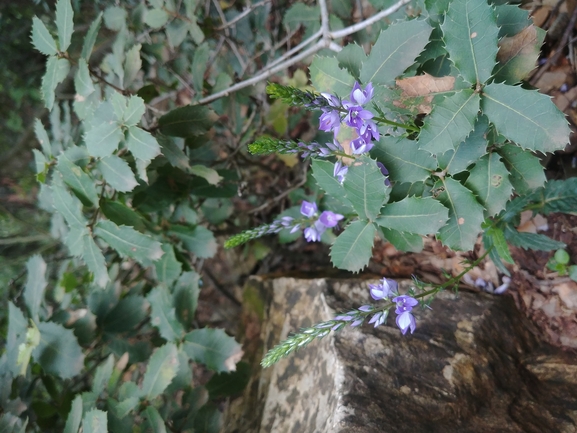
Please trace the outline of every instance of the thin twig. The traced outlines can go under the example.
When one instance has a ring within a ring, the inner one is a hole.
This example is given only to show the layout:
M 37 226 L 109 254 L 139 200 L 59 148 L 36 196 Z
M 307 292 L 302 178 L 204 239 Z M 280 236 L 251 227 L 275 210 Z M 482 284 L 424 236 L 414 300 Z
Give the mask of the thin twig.
M 218 31 L 223 30 L 228 27 L 230 27 L 235 24 L 258 7 L 263 6 L 271 2 L 270 0 L 266 0 L 250 5 L 249 5 L 238 15 L 234 18 L 226 23 L 226 25 L 222 25 L 214 29 Z

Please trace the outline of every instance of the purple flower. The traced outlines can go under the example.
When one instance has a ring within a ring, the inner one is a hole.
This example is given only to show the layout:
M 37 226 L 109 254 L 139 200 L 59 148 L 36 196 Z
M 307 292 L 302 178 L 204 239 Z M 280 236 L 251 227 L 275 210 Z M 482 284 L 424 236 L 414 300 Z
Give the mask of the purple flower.
M 403 334 L 406 334 L 407 330 L 410 329 L 412 334 L 416 327 L 416 323 L 414 317 L 411 313 L 414 306 L 418 305 L 418 301 L 414 298 L 410 296 L 406 295 L 401 295 L 393 298 L 393 302 L 395 302 L 397 306 L 395 311 L 397 315 L 396 321 L 397 325 Z
M 335 136 L 337 135 L 340 127 L 341 121 L 340 115 L 338 111 L 330 109 L 325 109 L 319 119 L 319 129 L 328 132 L 333 131 Z
M 319 218 L 319 222 L 325 226 L 326 228 L 330 228 L 334 227 L 339 223 L 337 222 L 341 220 L 345 217 L 341 214 L 337 214 L 331 211 L 323 211 L 320 216 Z
M 409 311 L 405 311 L 397 316 L 396 323 L 404 336 L 409 328 L 412 334 L 416 328 L 416 322 L 414 317 Z
M 364 105 L 372 99 L 373 95 L 373 88 L 372 83 L 368 83 L 364 91 L 356 81 L 355 83 L 352 90 L 350 96 L 351 102 L 357 105 Z
M 392 299 L 397 305 L 395 312 L 398 314 L 400 314 L 404 312 L 411 311 L 414 306 L 418 305 L 418 301 L 414 298 L 410 296 L 406 295 L 401 295 Z
M 369 119 L 364 121 L 364 122 L 361 126 L 358 131 L 359 135 L 367 142 L 374 140 L 378 141 L 380 139 L 380 135 L 378 127 L 374 121 Z
M 390 181 L 388 177 L 389 173 L 383 163 L 379 162 L 377 162 L 377 166 L 378 166 L 381 172 L 385 178 L 385 182 L 384 180 L 385 186 L 390 187 L 391 185 Z
M 345 103 L 345 107 L 348 111 L 344 119 L 345 124 L 358 130 L 362 127 L 365 121 L 374 117 L 374 115 L 369 111 L 364 109 L 360 106 L 355 105 L 351 106 Z
M 373 299 L 378 300 L 386 299 L 392 295 L 392 294 L 397 292 L 398 288 L 398 284 L 395 280 L 383 278 L 380 284 L 374 285 L 376 284 L 369 284 L 370 294 Z
M 364 305 L 360 307 L 359 306 L 358 310 L 364 312 L 369 312 L 373 310 L 373 307 L 370 305 Z
M 387 319 L 389 310 L 384 310 L 386 311 L 375 313 L 371 319 L 370 319 L 368 323 L 370 324 L 374 323 L 375 328 L 380 325 L 384 323 Z
M 333 174 L 341 184 L 343 183 L 346 175 L 348 171 L 348 166 L 344 165 L 340 160 L 338 161 L 337 161 L 334 167 L 334 172 Z
M 351 327 L 356 327 L 362 324 L 364 320 L 365 319 L 359 319 L 355 320 L 352 324 L 351 322 Z
M 304 232 L 304 236 L 307 242 L 315 242 L 320 241 L 322 235 L 326 229 L 326 228 L 320 221 L 316 221 L 312 226 L 305 228 Z
M 317 204 L 313 202 L 303 201 L 300 211 L 302 215 L 311 218 L 318 212 Z
M 352 141 L 351 142 L 350 146 L 353 154 L 361 154 L 370 151 L 374 146 L 375 145 L 371 142 L 366 142 L 362 136 L 359 136 L 359 137 Z

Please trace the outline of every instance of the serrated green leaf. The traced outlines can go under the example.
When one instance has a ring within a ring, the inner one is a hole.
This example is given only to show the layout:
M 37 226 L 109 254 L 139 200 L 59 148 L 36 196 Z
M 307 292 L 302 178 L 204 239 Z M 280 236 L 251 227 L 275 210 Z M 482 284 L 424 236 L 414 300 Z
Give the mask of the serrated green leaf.
M 93 409 L 85 413 L 82 422 L 82 433 L 108 433 L 108 426 L 107 413 L 98 409 Z
M 202 95 L 204 84 L 204 77 L 209 63 L 208 63 L 210 56 L 210 48 L 208 43 L 204 43 L 195 49 L 191 66 L 193 87 L 199 95 Z
M 56 56 L 52 56 L 47 59 L 46 71 L 42 79 L 41 89 L 46 108 L 51 110 L 54 104 L 55 96 L 55 90 L 58 84 L 62 82 L 67 76 L 70 69 L 70 64 L 68 60 L 63 58 L 59 58 Z
M 540 212 L 546 215 L 553 212 L 562 213 L 566 213 L 577 214 L 577 178 L 573 177 L 563 180 L 556 180 L 548 181 L 545 185 L 545 187 L 538 190 L 534 194 L 540 206 Z
M 428 13 L 431 18 L 435 21 L 442 21 L 448 9 L 451 0 L 425 0 L 425 6 Z
M 505 227 L 504 232 L 505 238 L 513 245 L 522 248 L 543 251 L 551 251 L 566 247 L 565 243 L 557 241 L 545 235 L 527 232 L 519 232 L 508 223 Z
M 119 92 L 114 91 L 108 99 L 113 109 L 115 117 L 119 122 L 119 123 L 124 121 L 124 117 L 127 110 L 128 98 L 123 95 Z
M 107 271 L 105 259 L 100 249 L 96 244 L 91 236 L 87 236 L 83 238 L 83 252 L 82 257 L 88 268 L 94 274 L 94 282 L 100 287 L 105 287 L 109 280 L 109 277 Z
M 319 187 L 329 195 L 337 199 L 345 205 L 351 207 L 352 207 L 351 203 L 346 197 L 346 192 L 343 186 L 333 174 L 334 172 L 334 164 L 328 161 L 317 159 L 312 159 L 313 176 L 316 180 Z
M 182 137 L 198 136 L 207 133 L 213 125 L 217 118 L 216 113 L 204 106 L 187 106 L 175 109 L 166 114 L 158 120 L 161 133 L 171 136 Z
M 440 154 L 453 149 L 467 138 L 467 137 L 474 128 L 475 122 L 479 111 L 480 99 L 479 95 L 470 89 L 465 89 L 446 97 L 439 103 L 435 105 L 429 117 L 427 118 L 419 136 L 419 148 L 427 151 L 433 154 Z
M 492 260 L 498 270 L 502 273 L 508 276 L 511 275 L 509 271 L 505 266 L 502 261 L 493 243 L 492 237 L 483 232 L 482 240 L 486 251 L 488 251 L 489 258 Z
M 155 267 L 157 279 L 161 282 L 165 284 L 166 287 L 170 287 L 182 272 L 182 265 L 176 258 L 172 244 L 162 244 L 162 249 L 164 253 L 160 259 L 155 262 Z
M 569 141 L 570 129 L 563 113 L 554 105 L 549 96 L 541 94 L 536 91 L 531 91 L 518 87 L 493 83 L 484 87 L 481 105 L 481 109 L 495 126 L 498 132 L 523 148 L 545 153 L 563 149 Z
M 36 171 L 37 175 L 36 176 L 37 180 L 42 183 L 45 183 L 46 179 L 46 175 L 49 167 L 46 158 L 43 153 L 36 149 L 32 149 L 34 156 Z
M 126 141 L 126 147 L 128 148 L 135 158 L 139 158 L 140 160 L 148 162 L 161 154 L 161 149 L 156 139 L 149 133 L 135 126 L 131 126 L 128 130 L 128 137 Z
M 166 287 L 160 286 L 155 288 L 148 294 L 147 299 L 151 306 L 151 324 L 157 328 L 161 336 L 166 340 L 170 342 L 177 342 L 181 337 L 184 332 L 184 330 L 181 324 L 177 319 L 175 309 L 172 304 L 169 292 Z
M 485 216 L 493 216 L 503 210 L 513 191 L 513 187 L 509 180 L 509 173 L 497 153 L 491 153 L 482 157 L 471 170 L 465 186 L 476 194 L 479 200 L 486 209 Z M 506 257 L 500 254 L 504 259 Z
M 91 94 L 95 90 L 91 79 L 89 71 L 87 62 L 81 57 L 78 62 L 78 68 L 74 80 L 75 89 L 78 95 L 84 98 Z
M 236 342 L 234 338 L 229 336 L 221 329 L 214 329 L 204 328 L 191 331 L 185 335 L 184 340 L 183 349 L 192 361 L 203 363 L 211 370 L 218 372 L 228 372 L 236 370 L 236 364 L 240 359 L 242 355 L 241 345 Z
M 140 52 L 141 48 L 141 44 L 134 44 L 126 53 L 124 63 L 124 70 L 123 87 L 128 88 L 132 84 L 142 67 L 142 62 Z
M 365 156 L 356 159 L 349 168 L 348 172 L 343 183 L 347 198 L 361 219 L 367 219 L 371 221 L 375 219 L 379 213 L 379 211 L 388 198 L 389 194 L 389 188 L 385 186 L 385 178 L 374 160 Z
M 188 31 L 192 39 L 197 45 L 201 44 L 204 40 L 204 34 L 202 30 L 199 26 L 196 21 L 191 21 L 187 23 L 188 29 Z
M 35 48 L 40 52 L 45 55 L 50 56 L 54 56 L 58 54 L 58 50 L 56 42 L 44 24 L 37 16 L 33 17 L 32 32 L 32 42 Z
M 100 203 L 100 209 L 106 218 L 112 221 L 118 225 L 125 225 L 130 226 L 139 231 L 143 231 L 146 227 L 144 218 L 137 212 L 125 205 L 117 201 L 103 199 Z
M 70 227 L 69 231 L 64 240 L 65 245 L 67 246 L 71 255 L 75 257 L 81 257 L 83 253 L 84 249 L 84 237 L 90 236 L 89 232 L 87 227 L 78 227 Z
M 517 194 L 526 194 L 530 191 L 541 186 L 545 183 L 546 179 L 543 166 L 541 165 L 540 160 L 529 151 L 524 150 L 517 146 L 511 144 L 507 144 L 497 149 L 497 152 L 501 155 L 510 174 L 510 180 Z
M 305 29 L 303 36 L 303 40 L 312 36 L 314 32 L 318 31 L 320 28 L 320 9 L 318 5 L 310 6 L 300 2 L 297 2 L 288 9 L 284 15 L 283 20 L 283 24 L 293 31 L 297 29 L 302 25 Z
M 177 237 L 183 242 L 185 248 L 200 258 L 211 258 L 216 254 L 217 244 L 212 232 L 206 228 L 198 225 L 193 228 L 181 225 L 173 225 L 168 233 Z
M 168 343 L 155 350 L 150 358 L 143 381 L 142 388 L 142 395 L 149 400 L 154 399 L 163 392 L 175 376 L 179 367 L 178 352 L 176 346 L 172 343 Z
M 65 427 L 63 433 L 78 433 L 78 432 L 82 418 L 83 407 L 82 400 L 81 396 L 77 394 L 72 402 L 70 410 L 67 417 Z
M 344 231 L 340 234 L 332 245 L 330 254 L 332 262 L 335 267 L 353 272 L 357 272 L 367 266 L 372 255 L 372 250 L 376 229 L 374 225 L 367 221 L 359 220 L 353 222 L 346 227 Z
M 411 183 L 423 181 L 428 178 L 437 167 L 435 159 L 427 152 L 419 149 L 416 141 L 405 138 L 389 137 L 383 137 L 380 142 L 376 143 L 374 147 L 371 151 L 371 155 L 384 164 L 389 172 L 389 178 L 391 182 L 398 183 Z
M 21 310 L 10 301 L 8 301 L 8 328 L 6 338 L 6 369 L 15 377 L 22 373 L 23 361 L 28 365 L 30 354 L 28 354 L 28 359 L 23 359 L 20 355 L 20 349 L 26 346 L 27 329 L 28 323 Z
M 109 6 L 104 12 L 103 16 L 105 25 L 108 29 L 116 31 L 120 31 L 126 26 L 126 22 L 128 14 L 126 9 L 116 6 Z
M 156 408 L 152 406 L 148 406 L 142 413 L 146 420 L 147 427 L 150 429 L 146 431 L 150 431 L 153 433 L 167 433 L 166 426 L 162 417 Z
M 337 55 L 339 67 L 344 68 L 356 79 L 360 79 L 360 73 L 363 62 L 366 62 L 367 57 L 363 48 L 355 43 L 347 44 Z
M 382 232 L 387 241 L 389 241 L 397 250 L 407 252 L 413 252 L 417 253 L 422 251 L 424 246 L 423 238 L 419 235 L 412 233 L 401 232 L 383 227 L 381 227 Z
M 123 298 L 109 311 L 102 317 L 101 322 L 102 329 L 108 333 L 119 333 L 131 331 L 133 329 L 140 323 L 147 318 L 147 314 L 148 306 L 144 297 L 136 295 L 128 295 Z
M 51 322 L 41 322 L 37 325 L 40 332 L 40 342 L 33 352 L 33 356 L 36 362 L 38 362 L 46 373 L 56 375 L 64 379 L 68 379 L 74 377 L 82 371 L 83 367 L 84 356 L 75 336 L 72 330 L 64 328 L 62 325 Z
M 423 235 L 432 234 L 436 234 L 439 229 L 444 226 L 448 218 L 448 209 L 437 201 L 431 198 L 406 197 L 403 200 L 385 205 L 376 221 L 380 226 L 402 232 L 408 232 Z
M 56 24 L 58 31 L 58 35 L 60 51 L 65 52 L 71 44 L 71 37 L 74 29 L 73 16 L 73 11 L 70 0 L 58 0 L 56 4 Z
M 63 153 L 58 158 L 57 170 L 62 174 L 62 178 L 64 181 L 75 193 L 86 206 L 97 206 L 98 202 L 98 194 L 96 190 L 95 184 L 93 179 L 78 166 L 71 161 L 65 153 Z
M 130 396 L 132 397 L 127 397 L 120 402 L 114 402 L 110 404 L 111 409 L 116 416 L 120 419 L 124 418 L 126 416 L 137 407 L 140 402 L 140 398 L 137 396 Z M 133 382 L 125 382 L 125 384 L 128 383 L 134 384 L 136 386 Z
M 434 187 L 433 191 L 437 192 L 437 198 L 443 205 L 449 209 L 449 220 L 446 226 L 440 229 L 438 238 L 447 246 L 455 250 L 469 251 L 473 249 L 475 243 L 478 235 L 481 231 L 481 224 L 484 220 L 483 213 L 483 208 L 476 200 L 472 192 L 457 181 L 451 178 L 445 178 L 437 182 Z
M 40 306 L 44 298 L 44 291 L 47 285 L 45 274 L 47 269 L 46 264 L 41 255 L 34 255 L 28 259 L 26 264 L 27 272 L 27 278 L 23 297 L 32 319 L 37 322 L 39 321 Z
M 124 111 L 122 116 L 124 125 L 129 127 L 133 127 L 139 123 L 146 110 L 145 104 L 143 99 L 138 96 L 132 95 L 128 98 L 127 106 Z
M 129 257 L 146 266 L 152 262 L 157 260 L 161 257 L 163 253 L 160 242 L 156 241 L 152 238 L 138 232 L 132 228 L 127 226 L 118 226 L 111 221 L 102 220 L 97 223 L 94 231 L 95 235 L 104 240 L 107 244 L 118 252 L 123 257 Z
M 487 145 L 487 132 L 489 128 L 489 123 L 486 116 L 482 115 L 477 118 L 474 129 L 465 140 L 459 144 L 453 149 L 441 154 L 437 155 L 438 164 L 441 169 L 446 169 L 449 174 L 453 175 L 466 170 L 468 166 L 480 159 L 486 153 Z
M 186 21 L 178 20 L 173 20 L 167 25 L 166 29 L 166 33 L 170 47 L 175 48 L 179 47 L 186 38 L 188 31 L 188 24 Z
M 185 172 L 190 169 L 189 158 L 181 148 L 175 143 L 173 139 L 165 135 L 159 134 L 157 138 L 158 138 L 158 142 L 162 148 L 162 153 L 166 158 L 172 166 L 179 168 Z
M 348 96 L 354 84 L 355 80 L 348 72 L 339 68 L 337 59 L 333 57 L 326 57 L 316 56 L 309 68 L 311 81 L 315 89 L 319 92 L 325 92 L 344 97 Z
M 111 155 L 101 159 L 98 163 L 98 167 L 107 183 L 118 191 L 123 192 L 131 191 L 136 187 L 138 183 L 135 178 L 134 174 L 127 162 L 115 155 Z
M 495 227 L 491 227 L 486 230 L 486 235 L 491 237 L 492 243 L 497 253 L 501 259 L 510 264 L 514 264 L 514 261 L 512 257 L 507 243 L 503 231 L 499 228 Z
M 369 55 L 367 60 L 363 63 L 361 71 L 361 81 L 366 84 L 370 82 L 374 84 L 392 84 L 395 78 L 402 74 L 407 68 L 413 64 L 415 59 L 428 43 L 429 37 L 432 31 L 432 27 L 425 20 L 413 20 L 396 23 L 390 26 L 380 34 Z
M 52 150 L 49 138 L 45 129 L 40 119 L 35 119 L 34 128 L 35 133 L 36 137 L 42 148 L 43 154 L 49 159 L 52 155 Z
M 91 24 L 88 31 L 85 36 L 82 49 L 81 56 L 86 62 L 88 62 L 96 41 L 97 35 L 102 21 L 103 13 L 104 12 L 100 12 L 96 19 Z
M 84 228 L 86 226 L 87 222 L 82 213 L 82 206 L 80 201 L 69 193 L 63 185 L 54 181 L 50 189 L 52 193 L 54 208 L 63 216 L 70 227 Z
M 217 171 L 211 168 L 207 167 L 203 165 L 194 165 L 190 167 L 189 172 L 194 175 L 204 178 L 209 184 L 213 185 L 217 185 L 223 178 L 219 175 Z
M 101 158 L 110 156 L 117 149 L 120 142 L 124 137 L 119 124 L 115 121 L 104 122 L 97 126 L 92 128 L 85 134 L 84 138 L 89 154 L 92 156 Z
M 173 289 L 173 305 L 176 310 L 176 315 L 179 321 L 186 327 L 190 329 L 193 325 L 198 302 L 198 298 L 200 290 L 199 285 L 200 276 L 195 271 L 183 272 L 176 282 Z
M 496 63 L 496 57 L 498 49 L 497 45 L 499 29 L 496 23 L 493 8 L 484 1 L 470 0 L 452 1 L 444 22 L 441 27 L 443 31 L 446 49 L 455 66 L 466 81 L 472 84 L 483 84 L 491 77 L 492 71 Z
M 92 390 L 95 394 L 99 395 L 106 389 L 112 374 L 114 365 L 114 355 L 110 354 L 107 358 L 105 362 L 101 363 L 97 368 L 92 383 Z
M 536 67 L 546 32 L 538 27 L 531 25 L 520 32 L 512 36 L 502 38 L 499 43 L 500 48 L 497 57 L 499 63 L 495 68 L 493 72 L 496 82 L 502 82 L 512 85 L 516 84 L 529 77 L 530 73 Z
M 147 11 L 145 17 L 144 21 L 146 24 L 154 29 L 160 28 L 166 24 L 169 18 L 169 16 L 167 12 L 161 9 L 153 9 Z
M 532 21 L 530 17 L 530 11 L 523 9 L 516 5 L 500 5 L 495 7 L 496 23 L 499 28 L 499 39 L 508 36 L 512 36 L 520 32 L 525 28 L 531 25 Z

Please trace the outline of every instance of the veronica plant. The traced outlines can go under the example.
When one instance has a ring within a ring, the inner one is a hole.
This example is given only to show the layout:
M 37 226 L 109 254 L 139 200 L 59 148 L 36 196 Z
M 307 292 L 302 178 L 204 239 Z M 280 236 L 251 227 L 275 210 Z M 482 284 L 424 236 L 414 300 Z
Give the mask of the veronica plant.
M 422 236 L 432 235 L 452 250 L 470 251 L 481 234 L 486 251 L 504 274 L 510 274 L 502 262 L 512 262 L 507 242 L 526 248 L 549 250 L 560 244 L 542 235 L 525 236 L 515 229 L 515 217 L 530 204 L 521 197 L 530 196 L 546 182 L 538 155 L 562 149 L 567 145 L 570 131 L 567 121 L 549 97 L 519 85 L 535 67 L 545 32 L 529 23 L 528 12 L 511 5 L 498 5 L 476 0 L 455 0 L 446 2 L 424 1 L 428 11 L 422 17 L 395 23 L 382 32 L 368 54 L 359 45 L 348 45 L 334 58 L 316 56 L 310 67 L 310 78 L 315 91 L 304 91 L 275 84 L 268 85 L 269 94 L 292 105 L 321 111 L 319 129 L 333 133 L 335 139 L 327 143 L 304 143 L 266 138 L 257 141 L 248 147 L 253 154 L 302 152 L 312 166 L 312 174 L 319 188 L 340 205 L 343 229 L 332 244 L 330 254 L 333 266 L 357 273 L 368 264 L 377 233 L 402 251 L 420 251 L 423 246 Z M 370 315 L 372 323 L 381 324 L 386 318 L 385 310 L 363 307 L 295 335 L 268 354 L 262 365 L 269 365 L 291 350 L 348 323 L 358 325 Z M 397 323 L 403 333 L 415 330 L 413 310 L 420 296 L 396 294 L 387 307 L 396 306 Z M 570 209 L 576 204 L 565 198 L 563 208 Z M 383 286 L 371 289 L 372 294 L 385 292 Z

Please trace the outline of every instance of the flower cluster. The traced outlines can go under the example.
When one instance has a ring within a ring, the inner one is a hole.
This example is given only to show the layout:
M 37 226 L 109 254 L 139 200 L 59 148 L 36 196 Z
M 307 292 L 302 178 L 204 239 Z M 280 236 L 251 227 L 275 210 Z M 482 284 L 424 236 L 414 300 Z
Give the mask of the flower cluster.
M 305 239 L 309 242 L 313 242 L 320 241 L 321 236 L 328 228 L 332 228 L 336 226 L 340 220 L 341 220 L 345 217 L 341 214 L 337 214 L 331 211 L 324 211 L 318 216 L 318 206 L 313 202 L 303 201 L 300 211 L 302 215 L 312 220 L 312 223 L 304 229 L 304 233 Z
M 408 295 L 398 295 L 398 282 L 385 278 L 383 278 L 380 284 L 369 284 L 370 293 L 372 298 L 376 300 L 389 300 L 393 295 L 392 302 L 396 304 L 395 314 L 397 314 L 396 323 L 404 336 L 409 328 L 412 334 L 416 327 L 416 322 L 414 317 L 411 312 L 413 307 L 419 303 L 416 299 Z M 368 323 L 375 323 L 375 327 L 383 323 L 386 319 L 385 313 L 388 315 L 388 310 L 382 311 L 375 314 Z

